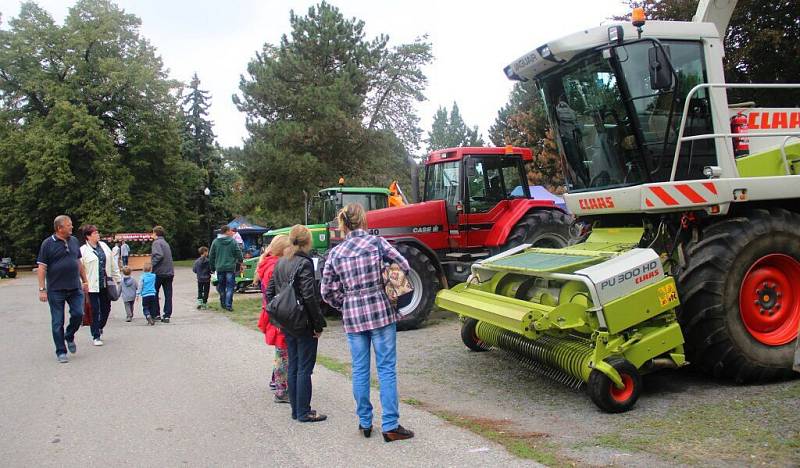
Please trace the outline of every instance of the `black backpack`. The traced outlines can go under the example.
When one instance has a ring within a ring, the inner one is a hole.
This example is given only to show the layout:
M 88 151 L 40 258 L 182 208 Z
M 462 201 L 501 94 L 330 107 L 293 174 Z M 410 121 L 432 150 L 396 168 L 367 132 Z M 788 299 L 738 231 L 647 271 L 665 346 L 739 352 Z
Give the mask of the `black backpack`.
M 274 319 L 282 329 L 290 333 L 300 332 L 304 330 L 308 327 L 308 318 L 302 301 L 299 297 L 294 287 L 294 281 L 302 265 L 302 259 L 291 275 L 288 282 L 268 304 L 267 308 L 270 318 Z

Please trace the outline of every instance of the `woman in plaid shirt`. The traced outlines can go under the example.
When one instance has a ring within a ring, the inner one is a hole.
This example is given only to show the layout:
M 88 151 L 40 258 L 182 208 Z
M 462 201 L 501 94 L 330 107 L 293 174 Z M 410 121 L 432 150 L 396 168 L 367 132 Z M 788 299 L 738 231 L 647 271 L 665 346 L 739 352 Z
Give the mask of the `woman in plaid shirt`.
M 353 390 L 359 421 L 359 429 L 365 437 L 370 437 L 372 428 L 372 405 L 370 401 L 370 343 L 375 352 L 382 410 L 382 433 L 386 442 L 411 438 L 415 433 L 399 425 L 399 417 L 396 366 L 396 322 L 401 317 L 386 295 L 382 277 L 382 264 L 397 263 L 407 274 L 409 266 L 405 258 L 383 238 L 370 235 L 366 232 L 366 216 L 361 204 L 353 203 L 345 206 L 338 215 L 338 223 L 346 237 L 343 242 L 331 250 L 324 267 L 321 288 L 323 300 L 335 308 L 342 311 L 343 323 L 351 351 Z

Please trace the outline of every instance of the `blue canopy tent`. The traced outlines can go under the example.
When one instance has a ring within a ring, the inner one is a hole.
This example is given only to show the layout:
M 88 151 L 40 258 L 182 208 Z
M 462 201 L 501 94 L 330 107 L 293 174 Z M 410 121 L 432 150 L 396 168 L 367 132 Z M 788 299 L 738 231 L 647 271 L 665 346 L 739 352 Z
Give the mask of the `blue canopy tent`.
M 267 232 L 270 228 L 252 224 L 247 218 L 240 216 L 228 223 L 229 228 L 236 229 L 241 236 L 244 243 L 243 253 L 255 256 L 260 255 L 262 244 L 262 235 Z

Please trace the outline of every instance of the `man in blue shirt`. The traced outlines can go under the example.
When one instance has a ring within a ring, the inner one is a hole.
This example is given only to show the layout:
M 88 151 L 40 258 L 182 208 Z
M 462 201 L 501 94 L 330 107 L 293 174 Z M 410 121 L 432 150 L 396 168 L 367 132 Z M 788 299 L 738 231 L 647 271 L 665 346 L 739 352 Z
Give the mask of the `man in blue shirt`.
M 58 363 L 68 363 L 67 350 L 72 353 L 76 352 L 74 337 L 82 322 L 84 302 L 83 292 L 88 291 L 88 280 L 80 259 L 81 255 L 77 239 L 72 235 L 73 223 L 67 215 L 58 215 L 54 221 L 54 234 L 48 237 L 42 242 L 37 260 L 38 268 L 39 298 L 41 302 L 48 302 L 50 308 L 52 332 Z M 64 325 L 65 302 L 70 305 L 70 318 L 65 335 Z

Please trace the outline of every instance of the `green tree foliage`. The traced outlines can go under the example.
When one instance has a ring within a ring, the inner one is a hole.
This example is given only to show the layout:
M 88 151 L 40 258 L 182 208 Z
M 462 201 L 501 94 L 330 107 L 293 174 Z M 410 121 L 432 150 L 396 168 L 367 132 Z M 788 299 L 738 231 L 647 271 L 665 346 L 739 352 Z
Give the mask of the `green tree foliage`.
M 51 231 L 53 218 L 60 213 L 70 214 L 76 224 L 87 223 L 97 224 L 103 232 L 150 229 L 154 224 L 163 224 L 169 233 L 179 233 L 188 210 L 184 195 L 193 178 L 191 166 L 180 158 L 180 129 L 175 94 L 177 83 L 170 81 L 154 48 L 139 33 L 140 20 L 105 0 L 80 0 L 70 9 L 62 27 L 56 24 L 48 13 L 33 3 L 23 3 L 18 16 L 10 20 L 6 29 L 0 31 L 0 230 L 4 248 L 24 261 L 32 259 L 42 238 Z
M 533 82 L 516 83 L 511 93 L 508 103 L 500 109 L 494 123 L 489 130 L 489 137 L 493 145 L 498 146 L 511 145 L 531 148 L 534 156 L 534 161 L 527 165 L 527 172 L 528 180 L 531 185 L 543 185 L 552 191 L 559 192 L 563 190 L 564 179 L 558 150 L 549 128 L 549 124 L 543 102 L 533 83 Z
M 800 74 L 800 62 L 796 59 L 800 54 L 800 2 L 793 0 L 739 0 L 724 38 L 725 55 L 724 66 L 727 83 L 796 83 Z M 648 19 L 690 21 L 697 10 L 698 0 L 640 0 L 627 2 L 631 7 L 644 6 Z M 729 92 L 729 101 L 753 100 L 759 107 L 791 107 L 800 105 L 800 90 L 737 90 Z M 615 19 L 629 19 L 629 15 Z
M 182 134 L 181 155 L 184 160 L 194 165 L 191 172 L 191 187 L 186 197 L 191 212 L 184 220 L 184 228 L 181 233 L 183 238 L 176 239 L 182 248 L 181 256 L 190 256 L 196 254 L 196 248 L 202 245 L 209 246 L 212 239 L 214 229 L 231 218 L 232 210 L 232 182 L 235 178 L 230 167 L 225 164 L 221 150 L 215 142 L 216 138 L 213 131 L 213 123 L 207 114 L 211 104 L 211 97 L 208 91 L 201 89 L 199 77 L 195 73 L 187 89 L 183 93 L 180 104 L 182 112 Z M 204 194 L 207 187 L 209 194 Z
M 434 115 L 431 131 L 428 134 L 428 152 L 445 148 L 463 146 L 484 146 L 483 137 L 479 134 L 477 125 L 471 128 L 467 126 L 460 114 L 457 104 L 454 102 L 450 112 L 449 117 L 446 108 L 440 107 Z
M 257 220 L 274 225 L 297 222 L 303 218 L 303 190 L 312 195 L 322 187 L 335 185 L 341 175 L 348 185 L 387 185 L 395 178 L 406 184 L 409 178 L 408 158 L 410 150 L 416 147 L 420 133 L 411 103 L 423 99 L 422 93 L 426 80 L 420 69 L 431 60 L 430 45 L 422 40 L 392 48 L 387 47 L 389 39 L 385 34 L 372 39 L 366 39 L 363 21 L 353 18 L 347 20 L 336 7 L 324 2 L 310 8 L 304 17 L 290 12 L 291 33 L 282 37 L 278 45 L 265 44 L 247 66 L 247 76 L 240 77 L 240 95 L 234 96 L 234 102 L 246 116 L 250 135 L 240 153 L 234 155 L 241 172 L 240 206 Z

